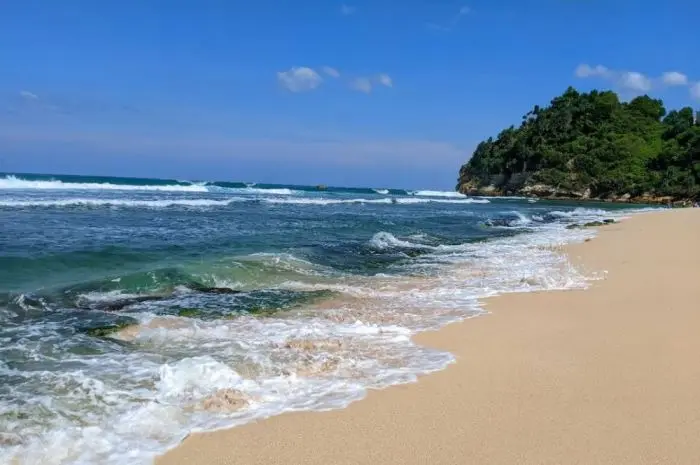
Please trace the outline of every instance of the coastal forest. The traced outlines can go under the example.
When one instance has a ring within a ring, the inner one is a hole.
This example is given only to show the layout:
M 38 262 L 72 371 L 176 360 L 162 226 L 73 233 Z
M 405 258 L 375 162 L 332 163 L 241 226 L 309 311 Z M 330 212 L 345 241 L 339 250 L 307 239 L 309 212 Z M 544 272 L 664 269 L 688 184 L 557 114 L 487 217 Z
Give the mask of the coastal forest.
M 697 199 L 700 195 L 700 119 L 690 107 L 667 111 L 662 101 L 645 95 L 624 103 L 614 91 L 594 91 L 583 93 L 569 87 L 563 94 L 553 99 L 547 107 L 536 106 L 522 117 L 521 125 L 506 128 L 495 138 L 490 137 L 477 146 L 472 156 L 460 170 L 457 190 L 467 195 L 517 195 L 626 201 L 661 201 Z

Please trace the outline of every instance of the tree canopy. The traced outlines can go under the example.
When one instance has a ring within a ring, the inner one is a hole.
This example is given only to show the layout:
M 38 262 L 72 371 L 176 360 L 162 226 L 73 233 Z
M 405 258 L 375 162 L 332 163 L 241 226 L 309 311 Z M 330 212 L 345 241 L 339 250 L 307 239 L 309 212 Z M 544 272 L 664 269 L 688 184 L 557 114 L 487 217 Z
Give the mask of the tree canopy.
M 504 194 L 531 192 L 534 186 L 547 186 L 555 195 L 598 198 L 635 197 L 671 197 L 677 199 L 699 198 L 700 192 L 700 120 L 690 107 L 667 112 L 662 101 L 645 95 L 623 103 L 613 91 L 593 91 L 583 94 L 571 87 L 545 107 L 536 106 L 522 118 L 522 124 L 504 129 L 496 138 L 489 138 L 478 145 L 471 158 L 460 170 L 458 190 L 467 193 L 477 193 L 485 189 Z

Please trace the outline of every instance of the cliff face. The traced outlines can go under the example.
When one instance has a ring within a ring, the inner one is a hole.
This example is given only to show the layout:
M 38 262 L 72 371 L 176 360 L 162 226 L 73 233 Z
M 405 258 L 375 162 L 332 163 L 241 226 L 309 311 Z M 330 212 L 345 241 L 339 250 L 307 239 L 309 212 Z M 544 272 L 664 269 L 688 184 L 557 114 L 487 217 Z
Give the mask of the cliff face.
M 547 108 L 536 107 L 524 116 L 518 129 L 512 126 L 504 130 L 495 138 L 490 138 L 478 145 L 472 157 L 460 170 L 457 190 L 468 195 L 514 195 L 553 198 L 585 199 L 666 203 L 673 200 L 697 198 L 700 194 L 700 121 L 694 117 L 691 107 L 667 113 L 662 102 L 643 96 L 623 104 L 614 92 L 579 93 L 570 87 L 564 94 L 554 99 Z

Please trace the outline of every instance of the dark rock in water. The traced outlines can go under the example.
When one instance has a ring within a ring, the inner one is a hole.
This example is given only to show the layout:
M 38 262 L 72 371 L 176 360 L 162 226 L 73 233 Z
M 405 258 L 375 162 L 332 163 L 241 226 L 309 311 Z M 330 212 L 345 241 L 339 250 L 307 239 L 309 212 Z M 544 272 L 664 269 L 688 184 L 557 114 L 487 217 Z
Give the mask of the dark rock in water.
M 107 301 L 91 302 L 87 304 L 79 304 L 77 308 L 106 311 L 118 311 L 132 305 L 144 302 L 162 300 L 166 298 L 165 296 L 149 295 L 145 296 L 141 296 L 122 299 L 111 301 Z
M 511 226 L 511 224 L 512 220 L 504 218 L 490 218 L 490 219 L 485 220 L 484 225 L 488 227 L 507 227 Z
M 598 227 L 607 225 L 615 223 L 615 219 L 606 219 L 602 221 L 595 221 L 589 222 L 582 224 L 572 224 L 567 226 L 566 229 L 575 229 L 593 227 Z
M 243 292 L 243 291 L 231 289 L 232 288 L 222 287 L 196 286 L 190 286 L 190 290 L 191 289 L 198 292 L 213 294 L 239 294 Z
M 89 335 L 95 337 L 106 337 L 125 328 L 133 325 L 138 323 L 137 320 L 130 318 L 123 318 L 115 321 L 111 323 L 101 326 L 97 326 L 92 328 L 88 328 L 85 332 Z
M 200 309 L 192 308 L 184 308 L 178 311 L 178 316 L 183 317 L 194 317 L 198 316 L 202 314 L 202 312 Z

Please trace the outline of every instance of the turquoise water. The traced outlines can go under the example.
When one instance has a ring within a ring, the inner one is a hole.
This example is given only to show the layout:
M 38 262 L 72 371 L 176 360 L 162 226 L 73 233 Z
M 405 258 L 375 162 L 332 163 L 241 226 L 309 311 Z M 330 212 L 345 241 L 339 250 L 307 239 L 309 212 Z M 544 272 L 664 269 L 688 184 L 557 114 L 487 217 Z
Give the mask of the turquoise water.
M 592 231 L 566 229 L 567 224 L 621 216 L 626 211 L 606 205 L 551 203 L 524 199 L 469 198 L 450 192 L 393 190 L 381 187 L 362 189 L 171 180 L 10 174 L 0 176 L 0 463 L 99 464 L 146 463 L 193 430 L 232 426 L 287 411 L 337 409 L 364 396 L 366 390 L 414 380 L 417 375 L 443 368 L 453 360 L 451 354 L 414 346 L 410 334 L 482 313 L 477 298 L 505 292 L 584 287 L 587 280 L 550 246 L 591 237 Z

